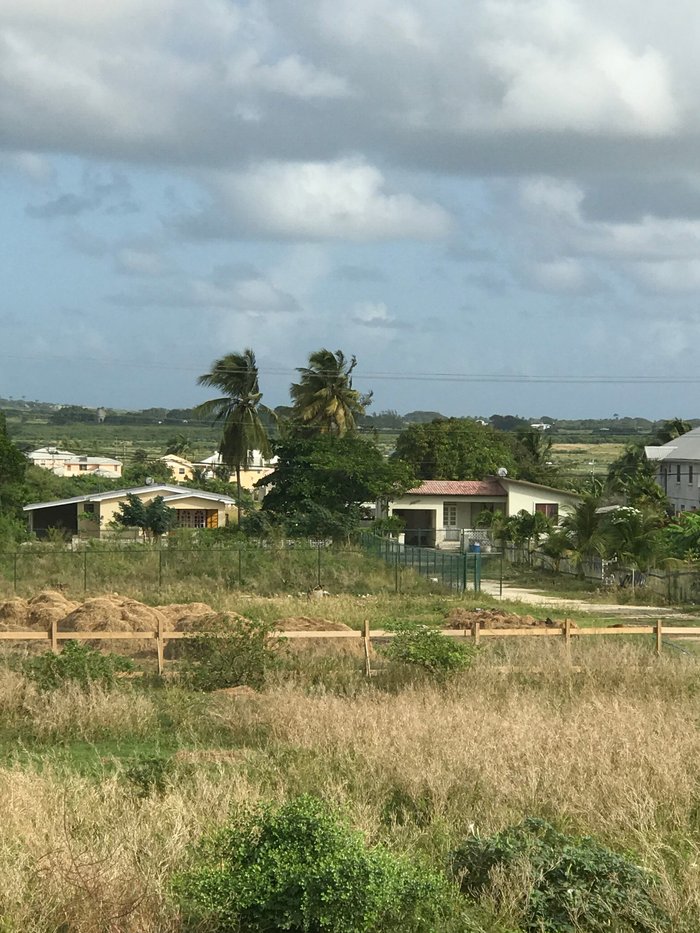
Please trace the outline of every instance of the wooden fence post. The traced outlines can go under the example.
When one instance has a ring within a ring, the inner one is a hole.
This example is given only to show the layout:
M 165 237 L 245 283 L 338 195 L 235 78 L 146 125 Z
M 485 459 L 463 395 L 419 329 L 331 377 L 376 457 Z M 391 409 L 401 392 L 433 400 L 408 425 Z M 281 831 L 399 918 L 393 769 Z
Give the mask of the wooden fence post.
M 363 625 L 363 641 L 365 660 L 365 674 L 368 678 L 371 677 L 371 670 L 370 649 L 371 643 L 369 619 L 365 619 Z
M 661 620 L 657 619 L 655 626 L 655 653 L 658 658 L 661 654 L 662 650 L 662 627 Z
M 473 642 L 475 647 L 479 645 L 480 641 L 480 624 L 477 620 L 472 623 L 472 634 Z
M 569 618 L 565 618 L 562 633 L 564 637 L 567 656 L 570 661 L 571 649 L 571 621 Z
M 160 613 L 158 617 L 157 644 L 157 663 L 158 675 L 162 677 L 164 666 L 164 650 L 163 627 L 163 619 Z
M 51 649 L 54 653 L 58 653 L 58 640 L 57 636 L 58 632 L 58 618 L 53 618 L 51 622 L 50 631 Z

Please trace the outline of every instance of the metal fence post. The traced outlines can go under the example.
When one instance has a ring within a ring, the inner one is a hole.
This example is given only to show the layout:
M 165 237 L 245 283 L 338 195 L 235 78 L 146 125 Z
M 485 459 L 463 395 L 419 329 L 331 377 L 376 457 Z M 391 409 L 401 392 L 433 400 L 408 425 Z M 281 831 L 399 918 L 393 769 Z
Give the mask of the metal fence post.
M 322 577 L 321 570 L 321 547 L 319 542 L 317 553 L 317 583 L 320 590 L 322 587 L 321 581 Z
M 461 585 L 462 591 L 465 595 L 467 590 L 468 566 L 468 555 L 466 551 L 462 554 L 462 578 Z
M 87 548 L 85 548 L 83 552 L 83 589 L 85 595 L 87 591 Z

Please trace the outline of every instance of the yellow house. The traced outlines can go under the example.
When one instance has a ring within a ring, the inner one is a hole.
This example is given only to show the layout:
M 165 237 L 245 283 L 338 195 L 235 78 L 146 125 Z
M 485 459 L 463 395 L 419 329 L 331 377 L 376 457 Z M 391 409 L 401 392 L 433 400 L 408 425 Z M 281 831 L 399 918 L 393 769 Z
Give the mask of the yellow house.
M 29 529 L 40 537 L 45 536 L 50 528 L 58 529 L 75 536 L 105 538 L 109 537 L 115 533 L 112 525 L 120 511 L 120 504 L 126 502 L 129 494 L 135 495 L 145 503 L 161 495 L 166 505 L 177 512 L 177 526 L 191 528 L 215 528 L 224 526 L 236 509 L 236 501 L 228 496 L 166 484 L 153 484 L 145 486 L 79 496 L 51 502 L 28 504 L 23 510 L 28 513 Z
M 174 479 L 178 482 L 189 482 L 193 480 L 194 476 L 194 467 L 192 463 L 184 458 L 174 454 L 166 454 L 158 459 L 168 466 Z

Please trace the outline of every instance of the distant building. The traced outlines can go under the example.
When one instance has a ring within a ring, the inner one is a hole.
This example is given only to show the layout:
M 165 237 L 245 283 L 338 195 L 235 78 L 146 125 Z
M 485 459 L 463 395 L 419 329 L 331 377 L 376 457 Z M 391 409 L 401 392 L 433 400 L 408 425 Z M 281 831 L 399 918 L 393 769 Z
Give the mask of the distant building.
M 256 482 L 273 471 L 278 458 L 274 457 L 266 461 L 259 450 L 253 450 L 248 465 L 241 469 L 241 488 L 252 490 Z M 218 452 L 196 463 L 195 467 L 204 471 L 204 476 L 208 479 L 216 476 L 223 465 L 221 456 Z M 227 482 L 236 482 L 236 475 L 234 470 L 227 478 Z
M 34 465 L 50 471 L 58 476 L 78 476 L 88 474 L 114 479 L 120 478 L 122 474 L 122 462 L 113 458 L 93 456 L 85 456 L 55 447 L 46 447 L 32 451 L 26 455 L 30 462 Z
M 158 459 L 168 466 L 174 479 L 179 482 L 189 482 L 193 480 L 194 476 L 194 466 L 191 462 L 184 458 L 174 454 L 166 454 Z
M 168 484 L 153 484 L 145 486 L 97 493 L 41 503 L 32 503 L 25 506 L 24 510 L 28 515 L 29 529 L 39 537 L 44 537 L 51 528 L 74 536 L 104 538 L 120 531 L 112 527 L 120 510 L 120 504 L 127 502 L 127 495 L 135 495 L 145 503 L 158 496 L 162 496 L 165 504 L 176 511 L 177 526 L 195 529 L 215 528 L 224 526 L 235 512 L 236 503 L 232 497 Z
M 657 471 L 656 480 L 668 497 L 676 512 L 694 510 L 700 508 L 700 428 L 696 428 L 662 445 L 644 447 L 647 459 L 657 463 Z

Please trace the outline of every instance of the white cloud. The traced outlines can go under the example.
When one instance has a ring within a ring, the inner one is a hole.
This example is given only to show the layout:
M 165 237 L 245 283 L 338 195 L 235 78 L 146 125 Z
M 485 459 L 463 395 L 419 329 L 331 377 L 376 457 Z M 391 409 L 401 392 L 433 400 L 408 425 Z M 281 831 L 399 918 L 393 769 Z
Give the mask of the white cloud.
M 451 222 L 448 213 L 437 204 L 422 201 L 406 193 L 388 193 L 385 189 L 385 179 L 379 170 L 360 159 L 344 159 L 333 162 L 266 162 L 245 172 L 219 176 L 217 185 L 232 222 L 250 232 L 286 238 L 363 240 L 401 238 L 431 239 L 445 236 L 450 230 Z
M 156 252 L 125 247 L 117 250 L 116 265 L 118 271 L 131 275 L 158 276 L 163 274 L 165 269 L 162 257 Z
M 358 303 L 354 306 L 352 314 L 352 320 L 358 324 L 370 327 L 380 328 L 392 327 L 396 325 L 397 321 L 396 317 L 390 314 L 386 305 L 384 302 L 371 302 L 367 301 Z

